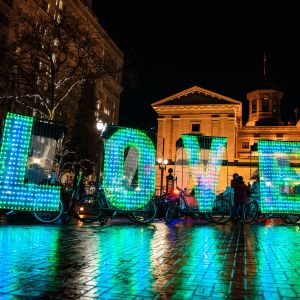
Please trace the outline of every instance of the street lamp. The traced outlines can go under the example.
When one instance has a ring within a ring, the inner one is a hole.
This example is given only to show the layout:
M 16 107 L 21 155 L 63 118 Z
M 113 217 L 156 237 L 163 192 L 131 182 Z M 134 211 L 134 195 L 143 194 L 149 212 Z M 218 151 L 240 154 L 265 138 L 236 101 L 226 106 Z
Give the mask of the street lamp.
M 158 163 L 159 169 L 161 172 L 161 176 L 160 180 L 161 178 L 160 187 L 160 196 L 162 196 L 163 192 L 163 182 L 164 172 L 168 163 L 168 160 L 167 160 L 163 158 L 159 158 L 157 161 Z
M 96 127 L 100 134 L 99 137 L 98 162 L 98 164 L 96 172 L 96 187 L 98 190 L 100 181 L 100 175 L 102 179 L 102 171 L 103 157 L 104 149 L 103 144 L 103 140 L 102 136 L 107 126 L 102 120 L 98 120 L 96 124 Z

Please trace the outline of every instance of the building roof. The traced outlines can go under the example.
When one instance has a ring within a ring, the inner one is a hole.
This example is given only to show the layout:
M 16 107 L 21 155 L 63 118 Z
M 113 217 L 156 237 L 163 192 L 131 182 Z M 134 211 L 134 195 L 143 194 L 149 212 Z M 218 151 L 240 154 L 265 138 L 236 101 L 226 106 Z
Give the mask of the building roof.
M 152 104 L 152 106 L 165 105 L 163 106 L 172 105 L 205 105 L 210 104 L 208 105 L 215 104 L 236 104 L 240 106 L 241 102 L 225 96 L 216 93 L 202 88 L 197 86 L 195 86 L 190 88 L 183 91 L 160 100 Z

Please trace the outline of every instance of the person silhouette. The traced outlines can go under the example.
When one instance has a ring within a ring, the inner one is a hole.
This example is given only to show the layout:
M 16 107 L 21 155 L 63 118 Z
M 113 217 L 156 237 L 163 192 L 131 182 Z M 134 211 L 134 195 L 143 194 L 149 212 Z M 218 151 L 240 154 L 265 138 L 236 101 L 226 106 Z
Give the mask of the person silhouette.
M 245 183 L 242 176 L 238 176 L 236 180 L 236 184 L 234 187 L 234 205 L 235 217 L 240 216 L 241 216 L 243 210 L 248 202 L 248 197 L 250 194 L 250 188 Z
M 231 188 L 234 188 L 235 185 L 236 187 L 237 183 L 237 179 L 239 176 L 239 174 L 238 173 L 234 173 L 233 175 L 233 179 L 231 181 L 231 185 L 230 183 Z

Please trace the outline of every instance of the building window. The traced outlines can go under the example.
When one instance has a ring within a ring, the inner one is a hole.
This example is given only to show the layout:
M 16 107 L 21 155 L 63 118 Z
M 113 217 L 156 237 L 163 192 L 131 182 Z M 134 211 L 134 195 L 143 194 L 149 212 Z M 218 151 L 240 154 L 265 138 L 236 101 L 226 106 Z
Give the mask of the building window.
M 262 111 L 264 112 L 268 112 L 270 111 L 269 106 L 270 102 L 268 97 L 263 97 L 262 100 Z
M 249 149 L 249 145 L 250 147 L 249 142 L 244 141 L 243 143 L 242 141 L 242 149 Z
M 106 108 L 104 108 L 104 114 L 107 114 L 105 115 L 110 116 L 110 110 Z
M 57 13 L 56 20 L 59 25 L 61 22 L 61 20 L 62 18 L 60 13 Z
M 60 39 L 56 38 L 53 40 L 53 44 L 56 46 L 60 45 L 59 44 L 59 40 Z
M 252 113 L 256 113 L 257 111 L 257 101 L 255 100 L 253 101 L 252 102 Z
M 193 125 L 192 123 L 191 130 L 193 132 L 200 132 L 200 124 L 198 123 L 194 123 Z
M 47 5 L 47 13 L 50 13 L 51 5 L 49 2 Z
M 0 13 L 0 23 L 6 26 L 8 25 L 8 19 L 4 14 Z
M 2 34 L 0 48 L 4 46 L 6 46 L 7 40 L 6 39 L 6 35 L 4 34 Z
M 56 54 L 52 54 L 52 60 L 55 65 L 57 60 Z
M 12 7 L 12 0 L 4 0 L 4 1 L 8 6 Z
M 63 1 L 61 0 L 59 2 L 59 9 L 62 10 L 63 10 Z
M 278 110 L 278 106 L 277 101 L 273 101 L 273 108 L 272 108 L 274 113 L 277 113 Z
M 41 1 L 41 7 L 44 11 L 48 12 L 48 5 L 47 1 Z

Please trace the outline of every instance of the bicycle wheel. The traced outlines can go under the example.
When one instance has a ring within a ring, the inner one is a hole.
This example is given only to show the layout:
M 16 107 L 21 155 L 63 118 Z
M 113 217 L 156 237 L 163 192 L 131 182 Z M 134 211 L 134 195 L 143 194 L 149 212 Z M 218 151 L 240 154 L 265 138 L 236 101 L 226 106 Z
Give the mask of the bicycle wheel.
M 64 210 L 63 202 L 60 199 L 59 201 L 59 209 L 56 211 L 34 211 L 32 214 L 36 220 L 37 220 L 42 223 L 52 223 L 58 220 L 61 216 Z
M 298 225 L 300 224 L 300 215 L 296 215 L 288 214 L 286 216 L 287 221 L 288 219 L 290 223 Z
M 247 224 L 249 224 L 253 222 L 253 221 L 257 219 L 258 214 L 258 210 L 259 210 L 257 202 L 250 202 L 246 207 L 243 212 L 242 217 L 243 222 Z
M 281 220 L 285 223 L 290 224 L 291 224 L 290 220 L 288 219 L 287 215 L 283 214 L 285 215 L 280 215 Z
M 208 214 L 210 219 L 215 223 L 220 224 L 225 224 L 231 220 L 232 212 L 232 207 L 230 203 L 227 199 L 221 198 L 222 199 L 217 199 L 213 206 L 212 211 L 212 212 Z
M 99 200 L 93 195 L 86 195 L 86 196 L 79 198 L 75 203 L 75 213 L 76 217 L 83 222 L 88 223 L 93 222 L 98 220 L 102 212 L 101 208 L 101 204 Z
M 155 218 L 157 213 L 157 207 L 154 201 L 152 200 L 150 200 L 147 205 L 146 205 L 139 211 L 132 212 L 132 215 L 136 222 L 144 224 L 152 222 Z
M 64 212 L 61 217 L 62 223 L 64 224 L 68 224 L 70 221 L 70 216 L 68 212 Z
M 176 203 L 170 203 L 165 213 L 165 221 L 167 224 L 172 222 L 176 217 L 178 214 L 178 204 Z
M 135 218 L 134 217 L 132 212 L 130 212 L 126 214 L 127 218 L 132 222 L 135 223 L 137 222 Z

